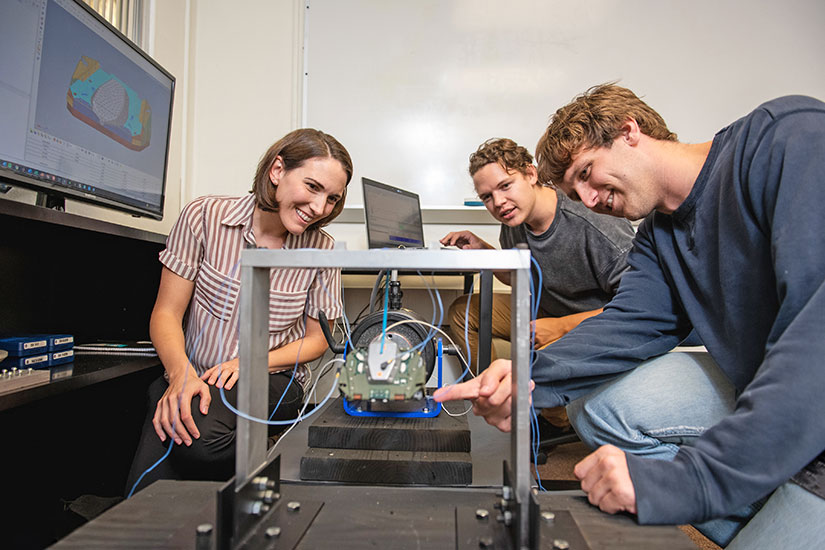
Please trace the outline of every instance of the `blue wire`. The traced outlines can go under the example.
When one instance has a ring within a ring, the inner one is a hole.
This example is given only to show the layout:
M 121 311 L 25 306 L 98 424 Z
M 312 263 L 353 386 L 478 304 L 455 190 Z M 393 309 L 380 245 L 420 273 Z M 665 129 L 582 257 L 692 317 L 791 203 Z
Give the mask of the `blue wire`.
M 471 359 L 471 350 L 469 342 L 469 315 L 470 303 L 473 295 L 474 279 L 470 285 L 469 292 L 465 309 L 465 318 L 464 329 L 465 343 L 467 355 L 467 363 L 464 370 L 456 381 L 464 379 L 464 377 L 468 375 L 470 371 Z
M 280 397 L 268 419 L 272 419 L 289 389 L 294 379 L 299 364 L 300 354 L 304 342 L 307 323 L 307 311 L 306 309 L 309 297 L 307 295 L 307 300 L 305 301 L 304 312 L 302 319 L 304 326 L 304 337 L 301 338 L 296 355 L 296 359 L 289 382 Z
M 388 274 L 386 278 L 383 312 L 382 325 L 382 336 L 380 349 L 380 353 L 383 354 L 384 344 L 386 333 L 388 310 L 388 291 L 390 282 Z
M 311 411 L 305 415 L 283 421 L 277 420 L 271 420 L 271 415 L 269 420 L 255 417 L 241 411 L 229 403 L 225 395 L 224 387 L 220 387 L 220 392 L 221 400 L 227 408 L 238 416 L 254 422 L 269 425 L 284 425 L 293 424 L 303 420 L 318 412 L 329 399 L 337 386 L 336 384 L 332 384 L 329 392 L 325 398 Z M 330 298 L 332 297 L 322 278 L 316 279 Z M 222 357 L 222 349 L 224 338 L 221 336 L 219 353 Z M 348 343 L 352 346 L 351 337 L 348 329 L 346 330 Z M 342 306 L 342 316 L 348 326 L 348 321 Z M 304 321 L 305 326 L 304 330 L 306 333 L 306 321 L 307 313 L 305 308 Z M 299 354 L 296 358 L 296 368 L 299 363 Z M 290 384 L 294 378 L 295 370 L 294 368 Z M 286 388 L 281 398 L 282 399 L 286 392 Z M 280 404 L 280 399 L 275 408 Z
M 133 495 L 135 490 L 143 478 L 154 469 L 169 456 L 174 445 L 174 439 L 170 437 L 170 443 L 164 455 L 142 473 L 133 485 L 126 498 L 129 499 Z M 228 281 L 234 274 L 240 263 L 240 259 L 233 267 L 227 279 L 222 282 L 218 294 L 224 290 L 228 285 Z M 204 324 L 198 333 L 192 345 L 193 354 L 198 347 L 206 325 Z M 222 313 L 222 318 L 225 314 L 226 306 L 228 303 L 229 292 L 225 292 L 227 297 L 224 305 L 224 309 Z M 174 433 L 177 420 L 173 418 L 171 428 Z M 185 390 L 187 377 L 186 377 L 181 391 Z M 180 411 L 181 396 L 178 400 L 178 411 Z M 186 367 L 193 366 L 190 361 Z
M 543 285 L 543 279 L 542 272 L 538 263 L 531 254 L 531 262 L 535 266 L 538 279 L 537 284 L 535 280 L 534 282 L 532 269 L 530 278 L 531 288 L 531 322 L 537 319 Z M 538 418 L 535 407 L 531 401 L 530 408 L 531 415 L 532 439 L 531 443 L 533 450 L 533 459 L 538 489 L 542 491 L 546 490 L 542 485 L 540 476 L 538 472 L 539 429 Z M 538 357 L 537 350 L 535 350 L 535 331 L 534 324 L 532 324 L 531 333 L 531 343 L 529 375 L 532 381 L 532 369 Z

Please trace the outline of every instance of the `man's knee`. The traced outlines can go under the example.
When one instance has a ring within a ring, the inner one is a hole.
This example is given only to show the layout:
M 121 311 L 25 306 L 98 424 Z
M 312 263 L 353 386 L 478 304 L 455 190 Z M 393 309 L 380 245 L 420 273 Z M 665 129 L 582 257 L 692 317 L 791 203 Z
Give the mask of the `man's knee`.
M 467 315 L 467 309 L 468 297 L 470 301 L 470 313 L 469 318 L 473 319 L 473 309 L 477 300 L 472 298 L 478 295 L 463 295 L 453 301 L 449 308 L 448 315 L 451 327 L 456 327 L 462 330 L 466 323 Z
M 594 449 L 609 442 L 614 443 L 607 435 L 610 431 L 609 424 L 616 417 L 612 412 L 608 414 L 604 406 L 590 401 L 591 396 L 586 396 L 575 400 L 568 404 L 565 409 L 570 423 L 581 440 L 589 447 Z M 599 399 L 593 395 L 594 400 Z

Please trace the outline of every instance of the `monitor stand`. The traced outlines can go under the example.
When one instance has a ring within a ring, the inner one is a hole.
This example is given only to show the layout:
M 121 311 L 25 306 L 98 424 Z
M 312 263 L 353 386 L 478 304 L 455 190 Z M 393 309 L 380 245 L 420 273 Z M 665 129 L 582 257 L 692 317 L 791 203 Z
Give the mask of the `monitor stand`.
M 65 199 L 63 196 L 39 191 L 36 195 L 36 200 L 35 205 L 60 211 L 65 211 Z

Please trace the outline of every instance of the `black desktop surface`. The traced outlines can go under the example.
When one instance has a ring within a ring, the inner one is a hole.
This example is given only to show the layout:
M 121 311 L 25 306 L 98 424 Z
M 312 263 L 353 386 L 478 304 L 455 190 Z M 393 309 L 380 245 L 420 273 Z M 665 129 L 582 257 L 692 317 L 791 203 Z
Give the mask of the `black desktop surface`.
M 58 396 L 76 390 L 154 368 L 160 376 L 161 363 L 157 357 L 142 357 L 99 355 L 76 355 L 73 362 L 45 369 L 50 371 L 50 381 L 7 392 L 0 381 L 0 411 L 11 409 L 46 398 Z

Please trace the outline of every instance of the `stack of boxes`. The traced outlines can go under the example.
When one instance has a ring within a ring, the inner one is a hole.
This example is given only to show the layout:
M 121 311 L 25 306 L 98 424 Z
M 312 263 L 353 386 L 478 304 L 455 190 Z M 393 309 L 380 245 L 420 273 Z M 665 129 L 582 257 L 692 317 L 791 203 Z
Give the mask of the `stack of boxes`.
M 5 370 L 30 368 L 37 369 L 45 368 L 73 361 L 74 355 L 74 337 L 66 334 L 42 334 L 39 335 L 0 337 L 0 349 L 4 350 L 9 354 L 0 364 L 0 368 Z

